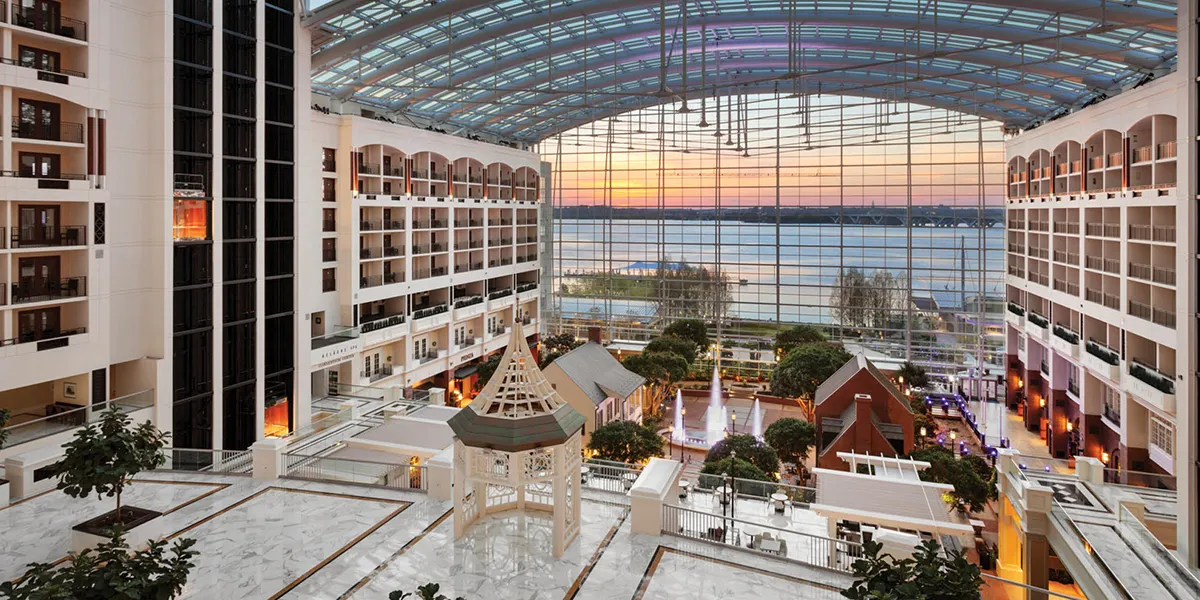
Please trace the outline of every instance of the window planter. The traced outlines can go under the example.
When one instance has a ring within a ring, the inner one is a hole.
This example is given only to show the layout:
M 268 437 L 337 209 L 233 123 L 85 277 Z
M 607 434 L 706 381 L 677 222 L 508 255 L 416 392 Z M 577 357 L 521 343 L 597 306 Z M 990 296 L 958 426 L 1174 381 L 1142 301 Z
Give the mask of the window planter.
M 133 506 L 121 506 L 122 524 L 125 538 L 132 549 L 146 546 L 151 541 L 159 539 L 164 535 L 165 520 L 159 518 L 162 513 Z M 96 546 L 111 539 L 108 532 L 116 523 L 116 509 L 72 527 L 72 551 L 77 553 Z

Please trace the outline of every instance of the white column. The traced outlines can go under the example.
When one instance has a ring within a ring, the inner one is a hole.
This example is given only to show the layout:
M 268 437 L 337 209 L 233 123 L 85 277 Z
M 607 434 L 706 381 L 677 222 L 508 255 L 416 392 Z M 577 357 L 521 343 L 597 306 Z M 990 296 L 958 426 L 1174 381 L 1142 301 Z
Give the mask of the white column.
M 566 472 L 565 445 L 560 445 L 553 450 L 553 458 L 552 490 L 553 496 L 553 548 L 552 553 L 555 558 L 562 555 L 565 549 L 566 521 Z
M 454 449 L 452 445 L 440 452 L 426 461 L 425 465 L 427 469 L 428 485 L 428 493 L 431 498 L 442 501 L 454 500 L 453 493 L 456 474 L 454 467 Z

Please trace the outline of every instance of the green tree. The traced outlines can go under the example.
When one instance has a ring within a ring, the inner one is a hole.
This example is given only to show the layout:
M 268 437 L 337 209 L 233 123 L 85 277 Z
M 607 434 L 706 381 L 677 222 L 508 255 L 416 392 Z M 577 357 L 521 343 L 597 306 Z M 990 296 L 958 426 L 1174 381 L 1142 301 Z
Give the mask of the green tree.
M 644 353 L 667 352 L 672 352 L 684 358 L 689 365 L 695 361 L 697 354 L 698 347 L 693 340 L 673 335 L 664 335 L 651 340 L 644 349 Z
M 477 378 L 474 386 L 476 392 L 480 391 L 490 380 L 500 365 L 500 361 L 503 356 L 503 352 L 497 352 L 482 361 L 477 366 Z
M 91 493 L 116 498 L 116 523 L 121 524 L 121 494 L 131 478 L 139 472 L 154 469 L 166 463 L 164 451 L 168 435 L 158 430 L 150 421 L 134 426 L 128 416 L 120 411 L 115 404 L 110 403 L 109 408 L 102 413 L 98 423 L 88 424 L 77 432 L 72 440 L 64 445 L 64 457 L 54 467 L 60 478 L 57 488 L 72 497 L 85 498 Z
M 814 394 L 819 386 L 853 357 L 841 345 L 832 343 L 814 343 L 796 347 L 777 363 L 771 377 L 771 389 L 773 394 L 788 397 L 795 397 L 799 399 L 809 421 L 813 421 L 813 406 Z
M 663 329 L 663 335 L 668 336 L 675 336 L 690 340 L 694 342 L 701 351 L 706 350 L 710 344 L 710 340 L 707 327 L 704 321 L 693 319 L 686 319 L 672 322 Z
M 794 348 L 801 345 L 812 343 L 826 342 L 827 339 L 824 333 L 819 327 L 808 324 L 800 324 L 789 329 L 778 332 L 775 337 L 774 347 L 776 352 L 781 354 L 785 354 Z
M 663 319 L 697 319 L 707 322 L 715 322 L 728 312 L 733 299 L 729 277 L 714 268 L 689 265 L 685 263 L 672 263 L 668 260 L 661 263 L 651 282 L 653 291 L 648 298 L 656 304 L 656 316 Z
M 961 551 L 943 552 L 936 540 L 926 540 L 917 548 L 912 557 L 899 560 L 887 554 L 881 554 L 882 544 L 872 541 L 863 544 L 864 556 L 853 564 L 855 583 L 840 594 L 852 600 L 977 600 L 981 598 L 981 591 L 984 581 L 979 567 L 967 560 Z
M 685 378 L 689 370 L 689 365 L 686 359 L 672 352 L 644 352 L 640 354 L 627 356 L 622 362 L 623 366 L 630 371 L 642 376 L 649 382 L 650 388 L 646 397 L 647 406 L 643 406 L 649 413 L 657 414 L 663 402 L 672 392 L 674 383 Z
M 803 466 L 809 450 L 815 443 L 815 426 L 810 422 L 794 418 L 782 418 L 769 425 L 764 433 L 764 438 L 767 444 L 775 450 L 781 460 Z
M 928 385 L 929 381 L 928 374 L 924 368 L 906 360 L 895 373 L 897 382 L 902 382 L 902 386 L 917 388 L 922 388 Z
M 614 421 L 597 428 L 592 433 L 587 447 L 596 453 L 597 458 L 628 463 L 639 463 L 661 454 L 665 441 L 653 428 L 630 421 Z
M 96 548 L 70 554 L 65 565 L 33 563 L 22 577 L 10 582 L 0 583 L 0 597 L 10 600 L 164 600 L 176 597 L 182 590 L 194 565 L 191 561 L 198 553 L 192 549 L 197 540 L 184 538 L 175 540 L 167 555 L 167 542 L 162 540 L 151 541 L 146 549 L 130 550 L 120 531 L 115 531 L 110 540 L 101 543 Z
M 4 447 L 10 433 L 6 428 L 8 423 L 11 418 L 11 411 L 8 409 L 0 409 L 0 450 Z
M 740 434 L 730 436 L 717 442 L 709 451 L 705 459 L 705 463 L 718 462 L 730 457 L 734 451 L 738 460 L 744 460 L 749 462 L 757 468 L 768 475 L 773 475 L 779 472 L 779 458 L 775 449 L 757 440 L 753 435 Z
M 546 338 L 542 343 L 540 358 L 539 363 L 539 368 L 545 368 L 555 360 L 561 356 L 584 344 L 586 342 L 576 339 L 573 335 L 566 333 L 562 333 Z
M 715 475 L 723 475 L 728 474 L 735 478 L 762 481 L 775 481 L 755 465 L 739 457 L 728 456 L 720 460 L 705 463 L 700 473 Z
M 911 453 L 910 458 L 931 463 L 931 467 L 921 471 L 919 475 L 922 480 L 951 485 L 955 490 L 950 494 L 956 509 L 978 512 L 982 511 L 989 499 L 995 495 L 994 483 L 989 483 L 990 479 L 981 475 L 974 461 L 958 459 L 953 451 L 941 446 L 930 446 Z

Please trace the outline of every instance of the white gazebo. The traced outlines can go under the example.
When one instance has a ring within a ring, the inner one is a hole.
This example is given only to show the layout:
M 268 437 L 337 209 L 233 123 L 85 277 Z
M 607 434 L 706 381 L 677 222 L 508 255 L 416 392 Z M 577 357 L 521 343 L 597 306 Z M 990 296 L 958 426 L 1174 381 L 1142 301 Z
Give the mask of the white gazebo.
M 455 537 L 461 537 L 472 523 L 488 514 L 513 509 L 543 510 L 553 514 L 553 556 L 559 556 L 578 534 L 580 509 L 581 432 L 585 418 L 562 399 L 543 375 L 530 351 L 519 322 L 514 322 L 509 344 L 494 375 L 479 395 L 448 422 L 455 435 L 454 447 L 453 486 Z

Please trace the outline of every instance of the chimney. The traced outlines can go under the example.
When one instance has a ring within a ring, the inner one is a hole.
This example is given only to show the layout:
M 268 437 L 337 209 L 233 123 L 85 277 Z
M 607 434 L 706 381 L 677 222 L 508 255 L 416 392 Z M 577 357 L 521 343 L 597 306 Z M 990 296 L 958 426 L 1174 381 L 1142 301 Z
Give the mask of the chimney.
M 871 411 L 872 399 L 869 394 L 855 394 L 854 452 L 861 454 L 872 454 L 870 430 L 873 426 L 871 422 Z
M 602 345 L 601 327 L 593 326 L 588 328 L 587 333 L 587 340 L 590 342 L 594 342 Z

